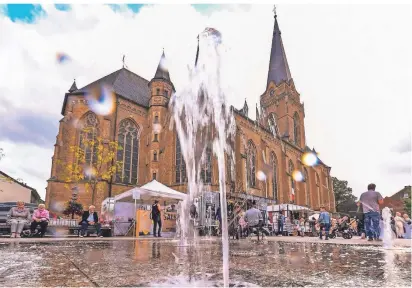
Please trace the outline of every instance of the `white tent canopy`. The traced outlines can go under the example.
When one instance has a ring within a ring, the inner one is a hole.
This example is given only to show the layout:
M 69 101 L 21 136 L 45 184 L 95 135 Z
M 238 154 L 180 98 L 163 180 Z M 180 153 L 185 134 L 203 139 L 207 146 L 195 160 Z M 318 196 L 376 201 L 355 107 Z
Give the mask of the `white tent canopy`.
M 171 202 L 177 202 L 186 199 L 187 195 L 186 194 L 172 189 L 153 179 L 152 181 L 140 187 L 133 188 L 114 197 L 115 202 L 130 202 L 134 201 L 133 194 L 141 196 L 137 203 L 144 203 L 151 202 L 155 200 Z
M 267 211 L 269 212 L 274 211 L 276 212 L 284 210 L 285 211 L 312 211 L 312 210 L 306 207 L 293 204 L 279 204 L 277 205 L 268 205 L 267 207 Z

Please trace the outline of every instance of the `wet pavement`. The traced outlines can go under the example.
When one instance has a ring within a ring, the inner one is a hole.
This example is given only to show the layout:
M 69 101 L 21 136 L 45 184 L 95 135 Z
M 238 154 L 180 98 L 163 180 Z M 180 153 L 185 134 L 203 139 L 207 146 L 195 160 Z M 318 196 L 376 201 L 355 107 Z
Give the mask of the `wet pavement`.
M 221 286 L 222 272 L 221 245 L 215 241 L 202 241 L 197 246 L 179 247 L 178 241 L 165 239 L 115 240 L 95 239 L 91 241 L 74 240 L 66 241 L 37 240 L 33 242 L 17 241 L 6 241 L 0 239 L 0 255 L 3 263 L 0 269 L 0 286 L 14 287 L 19 286 L 36 286 L 105 287 L 173 286 L 177 287 L 190 286 Z M 249 240 L 234 241 L 230 242 L 230 273 L 231 285 L 240 287 L 251 286 L 309 286 L 313 287 L 328 286 L 411 287 L 411 247 L 401 247 L 389 250 L 371 245 L 350 245 L 316 242 L 267 241 L 260 243 Z

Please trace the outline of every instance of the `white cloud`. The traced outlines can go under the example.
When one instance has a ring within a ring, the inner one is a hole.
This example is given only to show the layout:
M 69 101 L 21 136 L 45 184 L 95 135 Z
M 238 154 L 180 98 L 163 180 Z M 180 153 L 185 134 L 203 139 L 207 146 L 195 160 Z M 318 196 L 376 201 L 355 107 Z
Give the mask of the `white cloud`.
M 74 5 L 69 12 L 58 11 L 52 6 L 47 6 L 47 16 L 34 24 L 14 23 L 0 14 L 0 104 L 0 118 L 11 116 L 19 118 L 19 110 L 44 114 L 57 123 L 64 95 L 76 77 L 79 88 L 120 68 L 123 53 L 129 69 L 149 80 L 153 77 L 163 48 L 168 59 L 171 76 L 177 90 L 186 81 L 188 64 L 193 64 L 197 45 L 196 37 L 207 25 L 221 30 L 226 48 L 224 74 L 230 92 L 228 96 L 231 104 L 238 108 L 242 106 L 244 98 L 248 99 L 249 107 L 253 107 L 265 89 L 273 24 L 272 5 L 225 6 L 225 9 L 201 14 L 189 5 L 159 5 L 144 6 L 137 15 L 125 9 L 115 12 L 106 6 L 93 6 Z M 411 45 L 408 28 L 412 26 L 409 9 L 398 5 L 351 6 L 331 5 L 278 5 L 278 18 L 292 75 L 306 108 L 306 133 L 309 146 L 315 146 L 323 161 L 332 167 L 333 175 L 348 181 L 358 196 L 369 182 L 375 182 L 384 195 L 389 195 L 410 183 L 410 175 L 404 173 L 393 175 L 382 168 L 393 160 L 393 142 L 399 141 L 410 133 L 410 80 L 411 59 L 408 55 Z M 27 144 L 0 142 L 8 156 L 0 164 L 5 171 L 11 170 L 44 195 L 45 180 L 49 177 L 53 145 L 46 149 Z M 73 59 L 69 64 L 57 65 L 55 58 L 56 52 L 64 52 Z M 43 180 L 24 172 L 23 168 L 30 168 L 45 176 Z M 253 118 L 255 109 L 250 109 Z

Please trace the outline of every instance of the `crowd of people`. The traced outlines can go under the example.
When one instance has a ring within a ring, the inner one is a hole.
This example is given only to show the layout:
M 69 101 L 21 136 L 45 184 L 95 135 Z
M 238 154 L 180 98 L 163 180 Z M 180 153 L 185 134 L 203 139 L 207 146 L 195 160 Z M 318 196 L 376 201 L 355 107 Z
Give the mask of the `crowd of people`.
M 273 235 L 284 236 L 288 235 L 309 236 L 317 236 L 321 239 L 326 239 L 333 238 L 340 234 L 344 238 L 349 239 L 356 235 L 369 241 L 381 241 L 381 232 L 382 220 L 379 205 L 383 203 L 383 197 L 379 192 L 375 191 L 377 185 L 369 183 L 367 191 L 362 194 L 358 203 L 359 208 L 357 216 L 351 217 L 345 215 L 341 217 L 333 217 L 331 213 L 327 212 L 324 207 L 320 207 L 320 213 L 318 217 L 309 216 L 302 213 L 297 217 L 290 210 L 288 214 L 283 210 L 278 212 L 273 218 L 271 223 L 266 223 L 271 229 Z M 253 203 L 252 207 L 244 213 L 241 207 L 236 207 L 235 212 L 237 218 L 232 228 L 232 235 L 238 228 L 241 236 L 245 236 L 249 235 L 251 230 L 257 226 L 262 226 L 263 220 L 262 211 L 256 209 L 256 203 Z M 406 213 L 402 216 L 398 211 L 391 219 L 391 226 L 394 234 L 398 238 L 411 238 L 411 219 Z
M 303 214 L 295 215 L 280 211 L 271 219 L 270 223 L 264 221 L 265 215 L 258 209 L 255 201 L 248 203 L 249 208 L 245 211 L 238 204 L 229 216 L 229 232 L 231 236 L 246 237 L 254 233 L 258 235 L 270 234 L 281 236 L 294 235 L 303 236 L 317 236 L 321 239 L 335 238 L 340 232 L 344 238 L 351 239 L 353 234 L 369 241 L 381 241 L 381 232 L 382 218 L 380 214 L 379 204 L 383 203 L 383 197 L 376 189 L 376 184 L 368 184 L 368 190 L 361 195 L 358 205 L 362 213 L 352 218 L 345 216 L 338 218 L 332 217 L 332 214 L 326 211 L 325 207 L 320 207 L 320 213 L 317 218 Z M 50 215 L 44 204 L 39 204 L 31 215 L 29 208 L 25 208 L 25 202 L 19 201 L 16 206 L 10 209 L 7 222 L 10 226 L 11 238 L 20 238 L 25 226 L 29 226 L 31 235 L 36 234 L 41 237 L 45 236 L 50 219 Z M 80 222 L 80 237 L 84 237 L 91 226 L 95 230 L 98 237 L 102 237 L 100 220 L 94 206 L 90 205 L 88 210 L 83 212 Z M 409 215 L 397 212 L 391 219 L 391 227 L 394 234 L 398 238 L 411 238 L 411 220 Z M 162 209 L 157 199 L 152 205 L 151 218 L 153 222 L 153 237 L 161 237 L 162 224 L 161 215 Z M 197 211 L 191 207 L 190 212 L 192 218 L 197 217 Z M 220 223 L 220 208 L 216 216 Z M 345 233 L 350 236 L 345 237 Z

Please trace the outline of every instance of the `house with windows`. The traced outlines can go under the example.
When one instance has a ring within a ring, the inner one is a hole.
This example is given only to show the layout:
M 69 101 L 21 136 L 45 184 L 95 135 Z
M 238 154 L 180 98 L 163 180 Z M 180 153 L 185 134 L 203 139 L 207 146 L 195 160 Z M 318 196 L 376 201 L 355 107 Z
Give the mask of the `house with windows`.
M 37 191 L 33 188 L 29 186 L 20 179 L 16 179 L 8 175 L 2 171 L 0 171 L 0 203 L 11 202 L 23 201 L 26 203 L 38 204 L 43 203 L 43 201 Z
M 410 185 L 407 185 L 402 189 L 397 192 L 391 196 L 387 196 L 383 199 L 383 203 L 380 205 L 380 209 L 384 209 L 382 208 L 387 207 L 393 209 L 393 213 L 399 212 L 404 213 L 406 212 L 406 205 L 405 201 L 412 198 L 412 190 Z
M 113 178 L 103 183 L 103 187 L 94 198 L 98 210 L 103 199 L 117 195 L 133 187 L 141 186 L 154 179 L 178 191 L 187 192 L 186 168 L 176 131 L 169 129 L 171 116 L 168 107 L 169 101 L 175 90 L 169 71 L 161 64 L 166 58 L 164 51 L 152 79 L 147 80 L 124 67 L 79 89 L 75 81 L 64 97 L 61 119 L 52 160 L 51 175 L 46 189 L 46 204 L 53 212 L 54 203 L 70 200 L 71 193 L 63 179 L 58 163 L 72 163 L 77 160 L 70 148 L 74 145 L 82 145 L 82 137 L 89 139 L 98 136 L 111 141 L 117 141 L 123 149 L 117 152 L 117 160 L 122 161 L 122 167 Z M 331 168 L 321 161 L 316 167 L 305 167 L 300 160 L 303 154 L 308 151 L 316 153 L 314 148 L 310 149 L 306 141 L 304 119 L 305 115 L 304 106 L 296 89 L 287 60 L 278 21 L 275 14 L 271 51 L 266 88 L 259 98 L 260 110 L 256 104 L 257 116 L 255 120 L 248 117 L 249 106 L 246 101 L 239 109 L 232 107 L 236 122 L 235 151 L 234 168 L 230 161 L 226 161 L 227 181 L 228 190 L 231 195 L 248 194 L 268 203 L 285 204 L 290 203 L 317 209 L 324 204 L 329 211 L 334 211 L 335 204 L 330 173 Z M 85 96 L 87 92 L 103 85 L 110 86 L 116 97 L 115 109 L 111 115 L 105 116 L 97 115 L 90 110 Z M 219 185 L 217 161 L 210 146 L 204 153 L 201 177 L 207 191 L 219 191 Z M 85 191 L 83 183 L 78 183 L 79 201 L 85 205 L 91 204 L 91 195 Z M 292 175 L 298 169 L 303 175 L 303 181 L 296 182 Z M 75 127 L 66 121 L 68 116 L 79 120 Z M 88 150 L 86 154 L 86 160 L 92 162 L 94 153 Z M 265 182 L 256 175 L 263 172 L 266 176 Z M 198 48 L 196 58 L 202 53 Z M 274 131 L 281 137 L 274 137 Z

